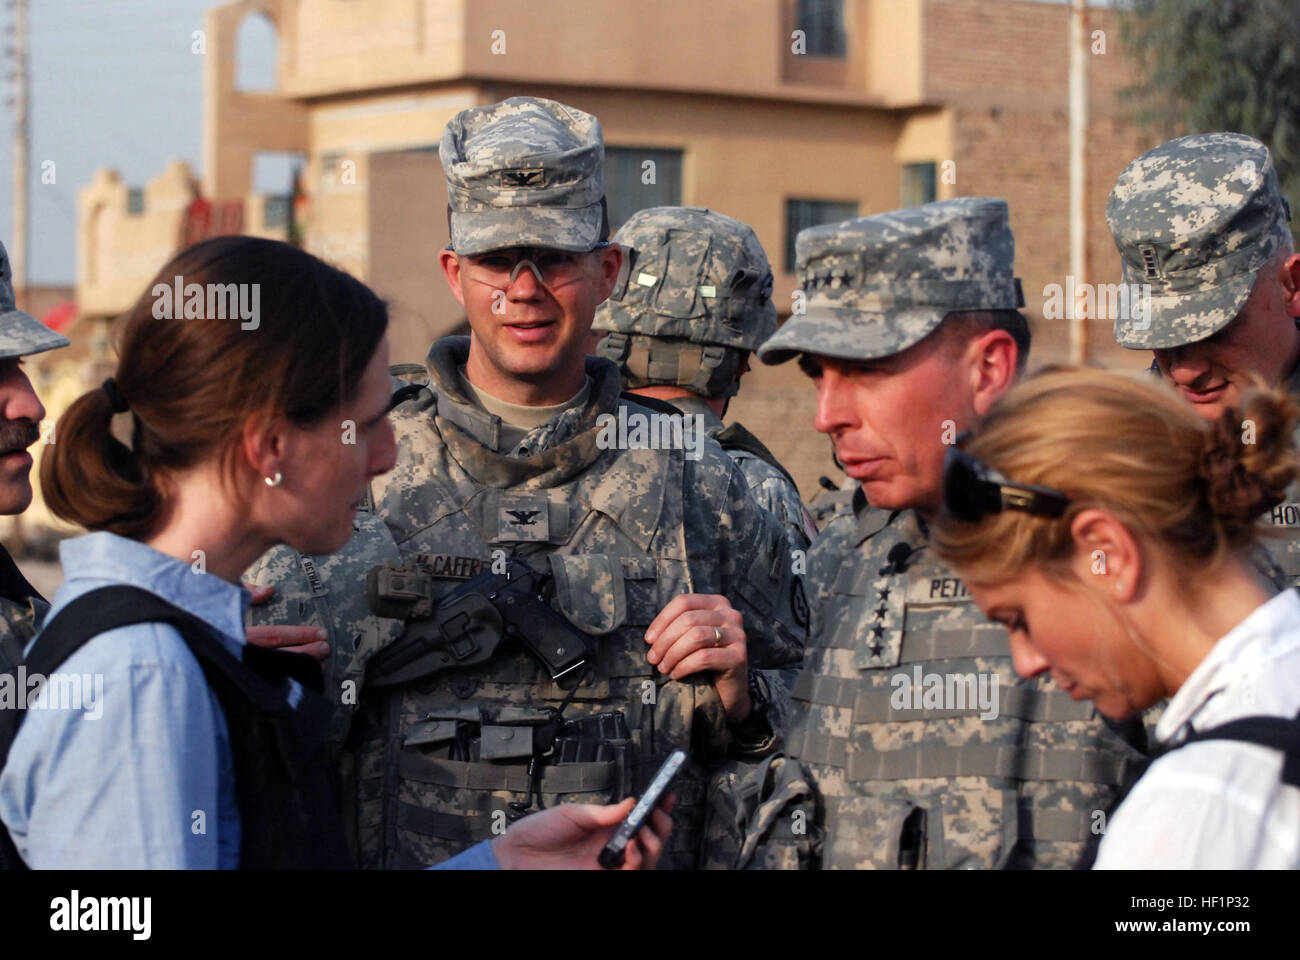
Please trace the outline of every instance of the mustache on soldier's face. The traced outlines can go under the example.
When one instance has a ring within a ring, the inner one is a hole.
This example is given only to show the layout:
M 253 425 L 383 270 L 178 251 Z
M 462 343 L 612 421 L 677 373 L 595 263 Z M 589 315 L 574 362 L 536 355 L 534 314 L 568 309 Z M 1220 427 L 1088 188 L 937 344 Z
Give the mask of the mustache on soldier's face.
M 0 455 L 8 454 L 25 450 L 37 441 L 40 436 L 40 429 L 37 423 L 29 419 L 21 419 L 0 422 Z

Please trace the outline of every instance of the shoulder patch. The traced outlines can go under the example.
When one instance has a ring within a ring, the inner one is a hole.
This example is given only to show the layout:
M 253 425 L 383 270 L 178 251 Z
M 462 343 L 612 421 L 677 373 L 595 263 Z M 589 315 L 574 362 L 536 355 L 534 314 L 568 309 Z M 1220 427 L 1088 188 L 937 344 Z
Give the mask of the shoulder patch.
M 807 629 L 810 618 L 810 610 L 801 576 L 792 576 L 791 599 L 792 614 L 798 626 Z

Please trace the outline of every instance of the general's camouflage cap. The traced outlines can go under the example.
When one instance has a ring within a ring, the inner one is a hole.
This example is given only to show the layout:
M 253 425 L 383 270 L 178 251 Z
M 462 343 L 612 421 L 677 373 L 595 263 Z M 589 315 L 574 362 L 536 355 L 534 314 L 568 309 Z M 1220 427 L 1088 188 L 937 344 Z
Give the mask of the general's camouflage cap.
M 1259 269 L 1288 242 L 1290 211 L 1282 194 L 1269 150 L 1257 140 L 1234 132 L 1192 135 L 1172 140 L 1142 155 L 1122 172 L 1108 198 L 1105 215 L 1122 259 L 1123 284 L 1150 285 L 1150 310 L 1115 319 L 1114 336 L 1121 345 L 1135 349 L 1162 349 L 1202 340 L 1234 320 L 1248 297 Z
M 458 253 L 472 255 L 511 246 L 538 246 L 577 252 L 592 250 L 599 241 L 603 220 L 603 138 L 597 118 L 552 100 L 517 96 L 493 105 L 463 110 L 449 122 L 441 140 L 440 155 L 448 187 L 452 246 Z
M 773 279 L 770 264 L 752 228 L 732 218 L 702 208 L 665 206 L 642 210 L 633 215 L 613 238 L 624 250 L 623 268 L 611 297 L 598 308 L 592 329 L 674 339 L 753 351 L 777 329 L 777 310 L 771 298 Z
M 1020 280 L 1013 275 L 1014 244 L 1005 200 L 986 198 L 959 198 L 800 231 L 796 240 L 797 273 L 806 303 L 796 302 L 791 318 L 759 350 L 760 359 L 769 364 L 781 363 L 802 352 L 846 359 L 874 359 L 893 355 L 911 347 L 937 328 L 948 312 L 1020 308 L 1024 303 Z
M 50 329 L 28 314 L 16 308 L 16 302 L 9 259 L 4 245 L 0 242 L 0 359 L 19 357 L 70 345 L 68 338 Z

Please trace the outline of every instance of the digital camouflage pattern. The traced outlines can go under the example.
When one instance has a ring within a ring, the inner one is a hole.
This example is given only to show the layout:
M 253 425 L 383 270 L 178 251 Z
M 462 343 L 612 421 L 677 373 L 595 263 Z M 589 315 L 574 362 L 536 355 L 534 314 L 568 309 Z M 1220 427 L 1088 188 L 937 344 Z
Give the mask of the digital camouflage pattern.
M 701 208 L 664 206 L 637 211 L 612 238 L 624 249 L 624 264 L 611 298 L 599 306 L 592 329 L 753 350 L 777 329 L 777 310 L 771 298 L 773 279 L 769 261 L 753 229 L 733 218 Z
M 709 852 L 712 866 L 844 869 L 1070 867 L 1077 866 L 1125 774 L 1128 751 L 1096 714 L 1090 703 L 1073 701 L 1044 675 L 1029 681 L 1015 676 L 1004 627 L 987 622 L 954 574 L 927 555 L 926 534 L 915 513 L 873 510 L 859 494 L 852 516 L 835 518 L 813 545 L 807 577 L 813 614 L 804 666 L 794 690 L 793 717 L 783 754 L 792 764 L 775 772 L 761 767 L 730 784 L 713 783 Z M 962 709 L 909 692 L 918 666 L 922 675 L 998 677 L 998 714 L 986 719 L 972 696 Z
M 790 319 L 759 350 L 760 360 L 773 365 L 804 352 L 838 358 L 872 359 L 893 355 L 920 341 L 937 327 L 948 312 L 1020 308 L 1024 303 L 1020 280 L 1013 275 L 1014 244 L 1005 200 L 986 198 L 957 198 L 800 231 L 796 238 L 797 276 L 801 284 Z
M 597 308 L 593 329 L 609 332 L 597 347 L 597 354 L 618 364 L 625 388 L 634 391 L 650 385 L 672 385 L 689 390 L 694 395 L 665 400 L 686 415 L 702 417 L 706 435 L 718 441 L 740 469 L 757 503 L 785 527 L 792 548 L 806 552 L 815 529 L 803 508 L 794 479 L 762 443 L 740 424 L 726 425 L 702 397 L 731 397 L 738 391 L 742 360 L 777 329 L 777 310 L 771 298 L 773 277 L 769 261 L 754 231 L 744 223 L 701 207 L 662 206 L 636 211 L 612 238 L 623 248 L 624 262 L 611 297 Z M 772 671 L 767 680 L 772 699 L 767 717 L 776 729 L 785 721 L 794 671 Z
M 723 771 L 711 781 L 706 866 L 729 868 L 919 869 L 1075 866 L 1124 778 L 1127 749 L 1087 704 L 1076 704 L 1046 678 L 1022 681 L 1014 673 L 1006 630 L 987 621 L 956 577 L 928 554 L 926 531 L 914 511 L 876 511 L 859 488 L 853 495 L 852 513 L 833 516 L 810 550 L 807 577 L 812 614 L 804 662 L 795 687 L 782 759 Z M 803 231 L 796 242 L 809 305 L 759 350 L 764 361 L 779 362 L 803 352 L 867 360 L 905 350 L 934 329 L 948 312 L 1019 307 L 1019 285 L 1012 274 L 1013 242 L 1003 201 L 964 199 Z
M 1106 218 L 1122 260 L 1122 283 L 1150 286 L 1150 315 L 1117 317 L 1113 333 L 1118 343 L 1133 349 L 1162 349 L 1202 340 L 1228 324 L 1238 314 L 1248 297 L 1259 269 L 1272 257 L 1291 245 L 1290 210 L 1282 195 L 1272 157 L 1264 143 L 1238 133 L 1211 133 L 1182 137 L 1163 144 L 1137 158 L 1120 174 L 1106 204 Z
M 20 357 L 66 346 L 71 342 L 17 307 L 10 262 L 4 245 L 0 242 L 0 359 Z M 49 608 L 48 603 L 38 595 L 20 596 L 30 590 L 30 585 L 18 574 L 21 584 L 5 584 L 6 592 L 13 596 L 0 596 L 0 673 L 17 665 L 27 644 L 31 640 Z M 0 565 L 17 571 L 7 553 Z
M 1256 548 L 1256 566 L 1281 589 L 1300 586 L 1300 477 L 1287 488 L 1284 502 L 1274 507 L 1260 518 L 1259 523 L 1262 533 Z M 1296 402 L 1300 404 L 1300 365 L 1288 378 L 1286 388 Z M 1292 434 L 1292 444 L 1300 451 L 1300 424 Z
M 803 551 L 804 557 L 816 532 L 800 500 L 797 488 L 787 472 L 775 465 L 769 451 L 766 458 L 754 452 L 751 446 L 740 447 L 728 442 L 735 434 L 734 426 L 730 431 L 704 399 L 693 397 L 678 397 L 666 401 L 687 415 L 702 417 L 706 435 L 717 441 L 739 469 L 756 504 L 784 527 L 791 550 Z M 789 715 L 789 692 L 797 675 L 797 666 L 777 671 L 768 671 L 768 688 L 771 698 L 768 717 L 775 731 L 782 729 Z
M 848 481 L 847 485 L 835 490 L 825 490 L 819 493 L 815 499 L 808 504 L 808 511 L 818 529 L 823 529 L 834 517 L 851 513 L 853 497 L 859 485 L 856 481 Z
M 0 673 L 13 669 L 22 661 L 25 649 L 34 637 L 50 607 L 42 597 L 31 597 L 18 600 L 0 596 Z
M 739 468 L 755 501 L 786 528 L 792 548 L 806 550 L 817 530 L 811 526 L 795 483 L 789 474 L 761 444 L 747 432 L 728 428 L 723 421 L 705 401 L 696 397 L 676 397 L 666 401 L 688 416 L 702 416 L 706 435 L 718 442 Z
M 288 602 L 254 616 L 266 622 L 312 622 L 326 627 L 339 650 L 331 686 L 343 716 L 355 709 L 347 747 L 356 793 L 356 840 L 364 867 L 427 865 L 443 861 L 514 817 L 511 803 L 529 807 L 529 745 L 538 723 L 567 696 L 525 651 L 504 647 L 488 662 L 386 690 L 366 688 L 363 661 L 402 630 L 364 612 L 364 571 L 396 554 L 403 561 L 423 560 L 434 572 L 437 597 L 509 554 L 555 575 L 554 606 L 596 641 L 595 667 L 563 711 L 566 720 L 621 712 L 629 735 L 604 741 L 573 761 L 539 766 L 541 800 L 547 806 L 566 801 L 607 802 L 641 790 L 672 748 L 687 749 L 693 758 L 673 788 L 680 798 L 665 867 L 692 867 L 699 861 L 706 771 L 725 757 L 731 740 L 720 701 L 707 676 L 664 682 L 647 660 L 644 628 L 672 597 L 683 592 L 723 593 L 744 613 L 752 663 L 768 668 L 799 662 L 805 626 L 795 611 L 807 611 L 783 529 L 754 505 L 738 468 L 710 441 L 697 462 L 676 451 L 599 449 L 597 418 L 623 405 L 648 413 L 621 397 L 617 369 L 601 359 L 588 359 L 592 398 L 585 407 L 572 408 L 525 437 L 526 457 L 496 451 L 500 422 L 459 393 L 457 369 L 468 356 L 468 337 L 436 342 L 429 355 L 429 386 L 392 413 L 398 439 L 397 469 L 374 482 L 374 515 L 360 515 L 355 538 L 334 557 L 302 558 L 281 547 L 249 571 L 252 582 L 273 584 Z M 360 680 L 358 707 L 345 703 L 339 677 Z M 489 735 L 493 740 L 494 761 L 480 758 Z
M 536 246 L 578 252 L 590 251 L 598 244 L 604 220 L 603 139 L 599 121 L 593 116 L 558 102 L 537 97 L 514 97 L 493 105 L 464 109 L 448 123 L 438 149 L 446 179 L 451 210 L 451 239 L 454 250 L 465 256 L 507 247 Z
M 0 242 L 0 359 L 29 355 L 69 345 L 69 338 L 57 333 L 23 311 L 17 309 L 11 267 L 5 246 Z
M 676 385 L 704 397 L 734 397 L 747 355 L 776 329 L 777 313 L 771 298 L 773 279 L 770 264 L 753 230 L 744 223 L 699 207 L 655 207 L 635 213 L 613 238 L 623 247 L 624 263 L 611 297 L 598 307 L 593 329 L 608 331 L 595 352 L 619 364 L 625 386 L 633 390 L 652 385 Z

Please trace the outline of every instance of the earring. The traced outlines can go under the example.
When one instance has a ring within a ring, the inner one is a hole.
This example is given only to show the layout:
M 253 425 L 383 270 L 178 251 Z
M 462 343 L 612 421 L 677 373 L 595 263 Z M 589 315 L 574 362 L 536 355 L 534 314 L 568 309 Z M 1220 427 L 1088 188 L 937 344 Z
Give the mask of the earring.
M 277 470 L 273 477 L 265 477 L 264 481 L 268 487 L 275 487 L 281 484 L 283 477 L 282 473 Z
M 1117 581 L 1115 587 L 1117 593 L 1123 592 L 1124 588 L 1122 581 Z

